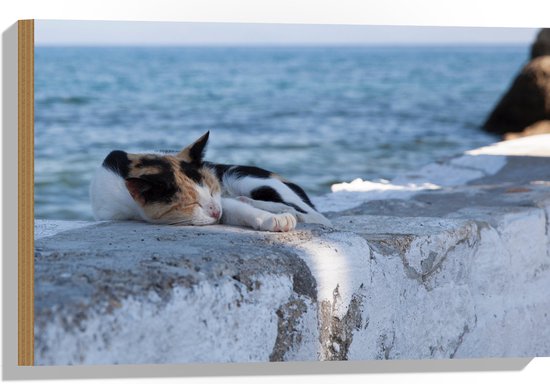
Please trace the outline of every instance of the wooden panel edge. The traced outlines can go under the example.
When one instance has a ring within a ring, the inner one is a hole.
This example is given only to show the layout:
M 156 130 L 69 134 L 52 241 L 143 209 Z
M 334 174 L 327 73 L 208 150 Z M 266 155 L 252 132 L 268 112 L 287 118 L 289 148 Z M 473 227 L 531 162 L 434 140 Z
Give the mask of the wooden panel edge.
M 34 364 L 34 20 L 19 20 L 18 25 L 18 365 L 29 366 Z

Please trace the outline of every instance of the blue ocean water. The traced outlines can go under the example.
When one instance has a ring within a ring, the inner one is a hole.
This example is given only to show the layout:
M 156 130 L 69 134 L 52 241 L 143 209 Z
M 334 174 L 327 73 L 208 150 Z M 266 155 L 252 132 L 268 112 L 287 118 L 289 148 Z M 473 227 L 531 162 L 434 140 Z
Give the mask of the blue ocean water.
M 496 137 L 483 133 L 479 127 L 528 57 L 528 47 L 506 46 L 476 46 L 472 47 L 101 47 L 37 47 L 35 57 L 35 217 L 55 219 L 91 219 L 88 188 L 93 171 L 111 150 L 180 149 L 207 131 L 211 131 L 207 159 L 211 161 L 255 165 L 277 172 L 302 186 L 312 195 L 330 192 L 330 184 L 361 178 L 367 179 L 390 178 L 435 160 L 496 141 Z

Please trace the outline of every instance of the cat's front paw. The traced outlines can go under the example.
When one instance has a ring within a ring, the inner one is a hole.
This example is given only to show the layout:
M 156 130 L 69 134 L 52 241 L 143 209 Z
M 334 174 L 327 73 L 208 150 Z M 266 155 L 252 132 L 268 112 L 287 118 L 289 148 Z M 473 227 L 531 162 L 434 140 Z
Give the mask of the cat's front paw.
M 296 227 L 297 221 L 296 217 L 289 213 L 283 213 L 281 214 L 275 214 L 264 220 L 260 226 L 260 230 L 266 231 L 277 232 L 287 232 L 291 231 Z

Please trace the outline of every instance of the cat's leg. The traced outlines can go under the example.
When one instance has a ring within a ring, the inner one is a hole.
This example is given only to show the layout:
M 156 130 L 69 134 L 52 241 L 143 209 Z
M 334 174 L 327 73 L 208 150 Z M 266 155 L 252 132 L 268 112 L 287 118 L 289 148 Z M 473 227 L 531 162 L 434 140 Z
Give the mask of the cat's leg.
M 297 221 L 295 216 L 290 213 L 282 213 L 276 214 L 260 209 L 238 200 L 231 198 L 222 198 L 222 214 L 221 223 L 231 225 L 252 227 L 257 230 L 279 232 L 288 232 L 295 228 Z
M 332 227 L 332 223 L 321 214 L 315 211 L 305 213 L 297 211 L 296 209 L 290 206 L 283 203 L 259 200 L 255 200 L 246 196 L 238 196 L 237 199 L 252 206 L 269 212 L 275 213 L 279 213 L 286 212 L 291 213 L 296 217 L 299 222 L 308 223 L 321 224 L 328 227 Z
M 294 214 L 298 213 L 294 208 L 283 203 L 267 201 L 259 200 L 255 200 L 249 197 L 245 196 L 240 196 L 235 199 L 240 201 L 262 210 L 273 213 L 286 213 L 286 212 Z

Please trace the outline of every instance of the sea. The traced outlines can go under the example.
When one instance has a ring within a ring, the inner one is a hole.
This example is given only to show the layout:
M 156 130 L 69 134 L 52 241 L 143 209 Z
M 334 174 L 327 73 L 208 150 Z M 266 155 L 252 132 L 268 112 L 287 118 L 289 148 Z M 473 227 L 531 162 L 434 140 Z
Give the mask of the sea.
M 497 141 L 498 137 L 485 133 L 479 128 L 528 58 L 529 46 L 267 46 L 221 47 L 35 47 L 35 217 L 45 219 L 88 220 L 92 218 L 88 189 L 92 174 L 111 150 L 120 149 L 130 152 L 181 149 L 210 130 L 206 159 L 215 162 L 258 166 L 275 172 L 300 185 L 313 196 L 329 193 L 331 185 L 360 178 L 367 180 L 390 179 L 402 173 L 415 170 L 428 163 Z

